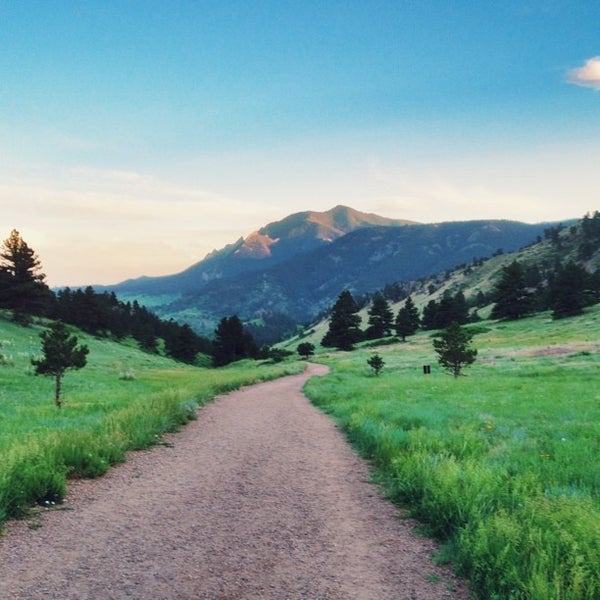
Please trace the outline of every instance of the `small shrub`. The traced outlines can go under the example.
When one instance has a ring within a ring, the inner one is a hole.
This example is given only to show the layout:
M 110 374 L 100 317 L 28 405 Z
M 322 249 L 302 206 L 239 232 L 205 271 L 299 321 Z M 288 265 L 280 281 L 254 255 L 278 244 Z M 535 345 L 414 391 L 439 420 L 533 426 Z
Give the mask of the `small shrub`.
M 385 364 L 384 360 L 376 353 L 370 357 L 367 361 L 368 365 L 372 368 L 376 376 L 380 376 L 379 375 Z
M 1 352 L 0 353 L 0 366 L 14 366 L 13 356 L 5 354 Z
M 313 343 L 307 342 L 302 342 L 297 347 L 297 351 L 299 355 L 305 359 L 307 359 L 315 353 L 315 347 Z
M 119 374 L 119 380 L 128 381 L 134 381 L 136 378 L 134 371 L 131 369 L 123 369 Z

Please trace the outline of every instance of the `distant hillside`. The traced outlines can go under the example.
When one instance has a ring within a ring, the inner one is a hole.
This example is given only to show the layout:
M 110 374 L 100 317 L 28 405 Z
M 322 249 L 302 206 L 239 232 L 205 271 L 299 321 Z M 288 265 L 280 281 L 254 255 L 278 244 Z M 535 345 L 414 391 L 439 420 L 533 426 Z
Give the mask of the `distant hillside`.
M 143 277 L 126 281 L 107 288 L 121 295 L 137 297 L 159 296 L 180 295 L 198 291 L 212 281 L 230 278 L 242 274 L 267 269 L 299 255 L 327 245 L 339 238 L 358 229 L 376 226 L 398 226 L 415 223 L 407 220 L 389 219 L 373 214 L 360 212 L 344 206 L 337 206 L 326 212 L 307 211 L 293 214 L 280 221 L 271 223 L 243 238 L 209 254 L 201 261 L 177 274 L 161 277 Z
M 488 257 L 499 249 L 510 251 L 532 242 L 543 232 L 544 226 L 535 226 L 507 221 L 474 221 L 398 227 L 373 227 L 349 233 L 326 247 L 299 255 L 271 269 L 242 274 L 235 278 L 211 282 L 200 293 L 186 294 L 168 307 L 172 311 L 189 311 L 194 308 L 206 313 L 214 313 L 219 310 L 240 315 L 248 320 L 263 311 L 287 314 L 298 322 L 309 321 L 322 311 L 330 307 L 341 290 L 349 289 L 357 293 L 374 291 L 389 282 L 416 279 L 471 261 L 476 257 Z
M 388 282 L 376 290 L 386 297 L 395 316 L 402 305 L 406 295 L 410 294 L 421 314 L 426 305 L 432 301 L 439 302 L 447 292 L 454 295 L 460 292 L 466 297 L 472 315 L 475 311 L 480 318 L 489 318 L 493 306 L 492 292 L 500 278 L 504 268 L 517 260 L 531 280 L 531 291 L 539 301 L 543 301 L 543 296 L 557 269 L 571 263 L 584 268 L 590 275 L 590 293 L 596 295 L 596 301 L 600 299 L 600 213 L 596 213 L 579 221 L 569 221 L 565 225 L 557 224 L 544 227 L 543 235 L 534 243 L 512 252 L 497 253 L 489 258 L 463 261 L 451 268 L 432 271 L 429 276 Z M 328 327 L 328 321 L 326 317 L 298 336 L 292 336 L 282 343 L 281 347 L 294 351 L 299 341 L 306 341 L 319 345 Z M 362 320 L 362 330 L 367 328 L 369 303 L 360 312 Z
M 110 288 L 122 298 L 139 300 L 162 317 L 188 322 L 201 334 L 211 335 L 220 317 L 236 314 L 245 321 L 255 321 L 260 327 L 276 320 L 281 333 L 294 328 L 294 323 L 306 323 L 331 306 L 340 291 L 347 288 L 358 294 L 373 292 L 388 283 L 423 278 L 477 258 L 488 257 L 500 250 L 509 252 L 530 244 L 543 235 L 549 224 L 527 224 L 505 220 L 452 222 L 425 225 L 391 220 L 358 212 L 345 207 L 337 207 L 325 213 L 300 213 L 264 227 L 258 232 L 215 253 L 183 272 L 169 277 L 134 280 Z
M 462 292 L 481 317 L 488 318 L 492 307 L 491 293 L 501 276 L 503 269 L 515 261 L 519 262 L 530 280 L 531 292 L 538 296 L 543 293 L 552 279 L 557 268 L 571 263 L 583 268 L 593 276 L 592 284 L 598 286 L 600 277 L 600 214 L 594 213 L 591 218 L 586 217 L 578 221 L 568 221 L 567 226 L 557 225 L 545 229 L 543 239 L 533 244 L 513 252 L 500 254 L 483 261 L 461 264 L 458 268 L 433 274 L 419 282 L 409 282 L 405 288 L 412 290 L 412 298 L 421 310 L 431 300 L 439 300 L 445 292 Z

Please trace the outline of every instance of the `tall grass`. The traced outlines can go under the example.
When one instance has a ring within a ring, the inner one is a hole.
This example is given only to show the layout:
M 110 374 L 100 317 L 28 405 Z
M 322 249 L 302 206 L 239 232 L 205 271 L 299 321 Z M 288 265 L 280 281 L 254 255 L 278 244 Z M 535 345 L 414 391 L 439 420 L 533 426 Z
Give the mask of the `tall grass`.
M 124 460 L 127 451 L 146 448 L 160 441 L 162 433 L 175 430 L 196 416 L 196 409 L 218 394 L 249 384 L 300 371 L 305 367 L 300 362 L 274 365 L 259 365 L 253 362 L 243 362 L 218 370 L 189 367 L 158 356 L 145 354 L 133 348 L 79 334 L 80 340 L 91 347 L 87 366 L 78 372 L 68 372 L 64 380 L 64 407 L 59 410 L 53 404 L 53 380 L 33 375 L 28 359 L 39 350 L 39 327 L 24 329 L 0 319 L 0 337 L 4 354 L 10 352 L 11 359 L 0 366 L 0 521 L 21 516 L 35 503 L 59 502 L 65 495 L 68 477 L 96 477 L 105 473 L 111 466 Z M 132 374 L 124 379 L 123 372 Z
M 456 381 L 436 367 L 429 334 L 420 334 L 407 343 L 379 350 L 387 363 L 379 378 L 371 375 L 367 366 L 368 350 L 328 355 L 333 373 L 327 378 L 311 380 L 305 389 L 313 401 L 341 424 L 362 455 L 372 460 L 391 497 L 408 508 L 445 546 L 445 556 L 451 556 L 459 572 L 469 577 L 476 597 L 484 599 L 573 600 L 600 598 L 600 413 L 598 343 L 600 312 L 596 309 L 583 317 L 553 324 L 542 316 L 511 324 L 486 323 L 473 341 L 479 350 L 478 362 Z M 423 375 L 421 365 L 431 363 L 432 375 Z

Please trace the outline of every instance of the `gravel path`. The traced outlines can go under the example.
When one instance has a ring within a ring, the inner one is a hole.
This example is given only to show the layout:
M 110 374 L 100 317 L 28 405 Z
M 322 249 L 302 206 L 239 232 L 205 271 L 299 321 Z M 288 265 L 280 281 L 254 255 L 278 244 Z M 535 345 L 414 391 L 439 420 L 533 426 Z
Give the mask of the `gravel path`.
M 36 599 L 84 600 L 125 599 L 154 600 L 189 599 L 223 600 L 244 599 L 410 600 L 467 599 L 464 587 L 446 572 L 432 565 L 433 542 L 413 535 L 411 521 L 398 519 L 398 510 L 382 498 L 370 482 L 366 464 L 356 457 L 332 422 L 309 403 L 299 390 L 309 376 L 323 374 L 326 368 L 311 364 L 305 374 L 245 388 L 221 397 L 200 410 L 199 419 L 167 438 L 169 445 L 131 454 L 127 461 L 99 480 L 71 482 L 65 505 L 56 510 L 41 511 L 40 521 L 15 522 L 0 540 L 0 596 L 1 600 Z

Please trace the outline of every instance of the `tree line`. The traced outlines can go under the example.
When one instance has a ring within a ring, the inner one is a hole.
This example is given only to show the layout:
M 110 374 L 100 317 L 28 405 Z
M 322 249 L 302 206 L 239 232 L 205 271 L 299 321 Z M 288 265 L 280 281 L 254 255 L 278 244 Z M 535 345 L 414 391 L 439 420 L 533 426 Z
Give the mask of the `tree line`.
M 15 322 L 24 325 L 30 324 L 33 317 L 42 317 L 72 325 L 89 334 L 101 337 L 110 337 L 118 341 L 129 337 L 135 339 L 143 350 L 156 354 L 162 348 L 167 356 L 182 362 L 193 363 L 200 352 L 213 357 L 213 363 L 219 366 L 238 359 L 259 354 L 250 335 L 245 333 L 242 325 L 236 317 L 225 318 L 217 328 L 215 342 L 196 334 L 188 324 L 181 324 L 173 320 L 163 320 L 136 301 L 130 302 L 120 301 L 114 293 L 104 292 L 98 293 L 90 285 L 84 289 L 64 288 L 55 293 L 47 286 L 39 257 L 36 253 L 23 239 L 17 230 L 12 230 L 10 236 L 4 241 L 0 250 L 0 308 L 11 311 Z M 234 350 L 229 347 L 230 341 L 241 328 L 243 343 L 236 342 Z
M 453 294 L 449 291 L 445 292 L 439 301 L 432 300 L 425 306 L 422 316 L 410 295 L 406 298 L 402 307 L 394 314 L 387 299 L 380 293 L 375 294 L 368 310 L 368 321 L 366 330 L 361 329 L 360 307 L 349 290 L 344 290 L 339 296 L 331 311 L 328 330 L 321 342 L 324 347 L 333 347 L 344 350 L 351 350 L 356 342 L 382 338 L 395 334 L 404 341 L 407 337 L 415 334 L 419 328 L 429 330 L 446 328 L 452 323 L 464 324 L 470 321 L 469 309 L 463 293 L 459 292 Z

